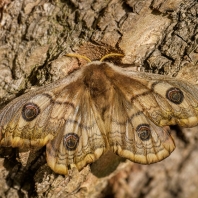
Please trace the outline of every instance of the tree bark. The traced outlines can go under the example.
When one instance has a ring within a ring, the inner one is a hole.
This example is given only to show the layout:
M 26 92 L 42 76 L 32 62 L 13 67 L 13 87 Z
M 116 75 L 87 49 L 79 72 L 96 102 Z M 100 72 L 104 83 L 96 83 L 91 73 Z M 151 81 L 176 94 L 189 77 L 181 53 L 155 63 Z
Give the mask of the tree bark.
M 86 56 L 92 60 L 96 60 L 109 53 L 115 52 L 124 54 L 124 59 L 113 58 L 108 60 L 126 67 L 133 65 L 139 70 L 167 75 L 175 77 L 181 69 L 184 74 L 188 67 L 194 67 L 198 61 L 197 39 L 198 9 L 198 4 L 196 0 L 118 0 L 81 0 L 58 0 L 54 1 L 44 0 L 0 0 L 1 13 L 0 46 L 0 108 L 14 98 L 33 88 L 52 82 L 67 75 L 74 69 L 78 69 L 86 64 L 84 60 L 66 57 L 65 53 L 77 53 Z M 27 167 L 23 167 L 18 159 L 18 148 L 0 148 L 0 187 L 0 197 L 123 197 L 136 198 L 140 197 L 149 198 L 159 197 L 164 198 L 172 198 L 176 197 L 185 198 L 198 197 L 198 161 L 196 157 L 198 153 L 198 127 L 190 129 L 182 129 L 173 126 L 172 131 L 177 147 L 171 156 L 161 162 L 150 165 L 141 165 L 115 158 L 114 166 L 107 175 L 93 174 L 99 171 L 97 164 L 89 165 L 80 172 L 72 168 L 68 176 L 57 175 L 47 166 L 45 158 L 45 147 L 36 154 L 35 160 Z M 99 162 L 102 167 L 108 157 L 104 156 Z M 119 166 L 115 169 L 119 161 Z

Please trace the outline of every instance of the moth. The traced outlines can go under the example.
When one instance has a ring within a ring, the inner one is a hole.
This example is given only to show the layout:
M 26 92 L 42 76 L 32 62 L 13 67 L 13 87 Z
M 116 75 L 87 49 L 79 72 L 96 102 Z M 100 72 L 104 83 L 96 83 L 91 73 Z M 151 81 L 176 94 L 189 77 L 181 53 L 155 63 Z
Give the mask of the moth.
M 46 158 L 48 164 L 54 172 L 61 174 L 67 174 L 70 166 L 74 165 L 79 170 L 98 159 L 101 155 L 110 150 L 122 157 L 141 164 L 151 164 L 162 160 L 168 156 L 174 150 L 175 146 L 173 138 L 171 137 L 169 125 L 179 125 L 183 127 L 192 127 L 198 124 L 198 88 L 188 82 L 179 79 L 153 74 L 139 72 L 135 72 L 128 68 L 122 68 L 107 62 L 95 61 L 88 64 L 84 67 L 53 83 L 33 91 L 27 93 L 13 100 L 0 111 L 0 147 L 18 147 L 22 150 L 33 149 L 37 149 L 46 145 Z

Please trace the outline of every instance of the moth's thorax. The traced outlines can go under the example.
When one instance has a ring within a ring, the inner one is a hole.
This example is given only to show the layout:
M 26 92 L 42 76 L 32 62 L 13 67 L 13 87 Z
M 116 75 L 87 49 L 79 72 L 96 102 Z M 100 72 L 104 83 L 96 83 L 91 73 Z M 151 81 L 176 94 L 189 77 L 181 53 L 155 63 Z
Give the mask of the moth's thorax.
M 83 75 L 84 77 L 83 81 L 86 88 L 89 92 L 96 105 L 97 109 L 99 110 L 102 115 L 106 112 L 105 111 L 109 105 L 109 104 L 111 100 L 111 91 L 113 88 L 112 84 L 110 80 L 107 75 L 107 70 L 111 71 L 111 69 L 113 73 L 113 70 L 109 67 L 108 63 L 101 63 L 97 62 L 95 63 L 89 64 L 85 70 Z
M 93 64 L 95 63 L 88 65 L 83 74 L 84 78 L 84 83 L 88 89 L 92 92 L 93 96 L 95 95 L 99 95 L 105 91 L 103 90 L 107 90 L 106 89 L 110 88 L 111 84 L 109 81 L 109 80 L 106 75 L 106 70 L 110 68 L 109 67 L 108 64 L 104 63 L 98 64 Z

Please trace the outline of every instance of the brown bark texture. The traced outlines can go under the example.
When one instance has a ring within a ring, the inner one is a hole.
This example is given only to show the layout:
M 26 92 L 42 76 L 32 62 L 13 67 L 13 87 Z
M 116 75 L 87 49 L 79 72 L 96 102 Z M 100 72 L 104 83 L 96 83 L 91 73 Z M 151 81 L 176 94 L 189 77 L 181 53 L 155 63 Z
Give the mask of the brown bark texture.
M 115 52 L 124 54 L 123 59 L 112 58 L 112 62 L 121 64 L 126 67 L 132 65 L 138 70 L 172 76 L 182 75 L 185 81 L 185 75 L 188 70 L 198 71 L 196 67 L 198 60 L 198 50 L 197 46 L 198 40 L 198 2 L 193 0 L 82 0 L 0 0 L 0 105 L 1 109 L 7 103 L 16 97 L 30 90 L 56 80 L 65 76 L 73 70 L 85 65 L 86 61 L 64 56 L 68 53 L 77 53 L 87 56 L 92 60 L 96 60 L 109 53 Z M 56 174 L 47 166 L 45 156 L 45 147 L 35 154 L 33 162 L 27 166 L 23 166 L 19 160 L 18 148 L 0 148 L 0 197 L 87 197 L 100 198 L 104 197 L 127 198 L 153 198 L 157 197 L 164 198 L 198 198 L 198 127 L 184 130 L 176 126 L 171 129 L 177 148 L 168 158 L 158 163 L 150 165 L 142 165 L 133 163 L 129 161 L 106 155 L 93 165 L 89 165 L 79 172 L 73 168 L 67 176 Z M 111 159 L 113 163 L 109 164 L 107 159 Z

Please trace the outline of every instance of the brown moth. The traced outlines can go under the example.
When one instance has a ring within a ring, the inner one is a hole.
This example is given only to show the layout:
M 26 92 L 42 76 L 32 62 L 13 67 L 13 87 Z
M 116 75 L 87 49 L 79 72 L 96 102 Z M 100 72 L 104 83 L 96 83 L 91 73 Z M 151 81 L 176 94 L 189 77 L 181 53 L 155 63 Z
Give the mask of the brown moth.
M 96 61 L 90 63 L 66 77 L 46 86 L 39 88 L 38 90 L 27 93 L 17 98 L 11 102 L 0 111 L 0 146 L 5 147 L 17 147 L 27 149 L 41 148 L 46 144 L 47 162 L 53 171 L 60 174 L 68 174 L 68 166 L 76 166 L 79 171 L 86 165 L 95 161 L 109 149 L 120 156 L 141 164 L 150 164 L 160 161 L 169 156 L 175 147 L 174 140 L 172 139 L 168 125 L 173 125 L 177 124 L 184 127 L 192 127 L 198 124 L 198 88 L 187 82 L 173 78 L 164 76 L 146 73 L 136 72 L 126 68 L 121 68 L 110 63 Z

